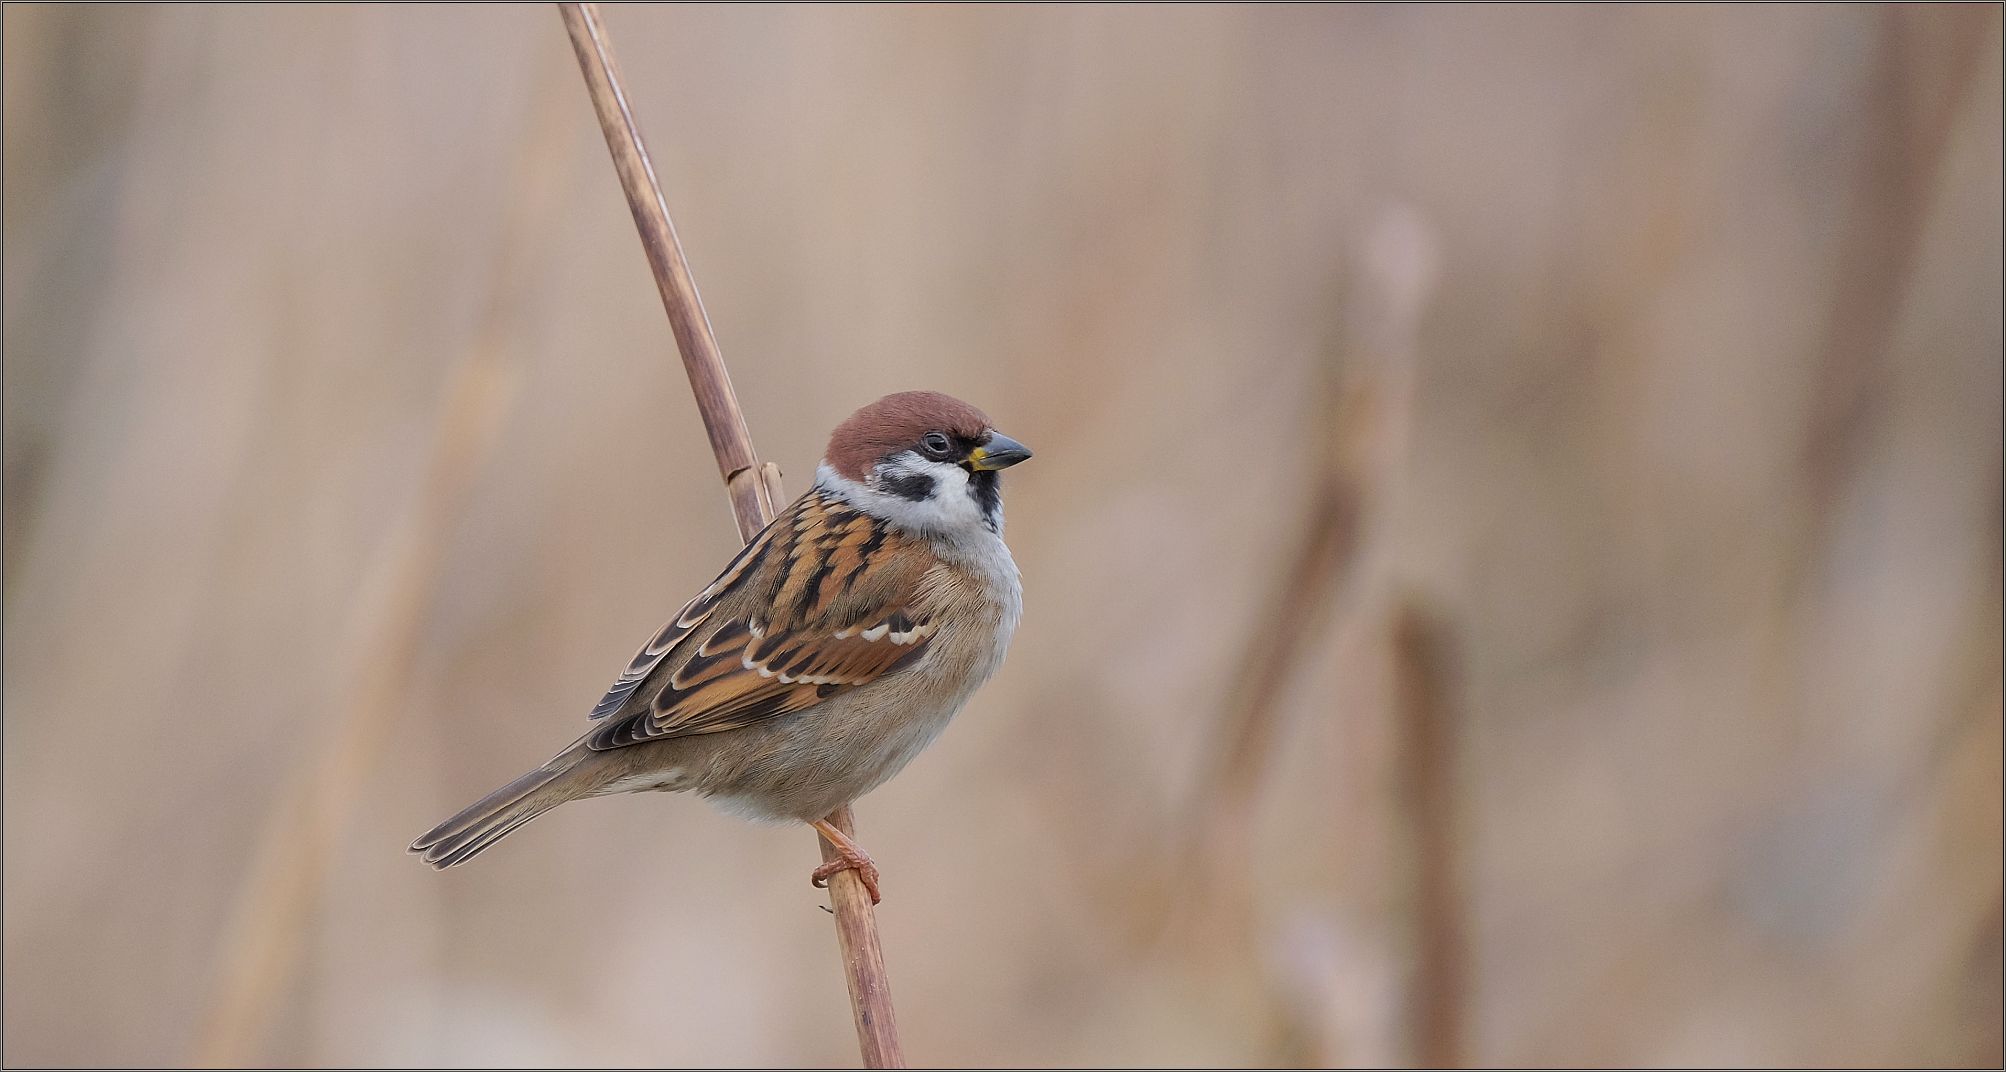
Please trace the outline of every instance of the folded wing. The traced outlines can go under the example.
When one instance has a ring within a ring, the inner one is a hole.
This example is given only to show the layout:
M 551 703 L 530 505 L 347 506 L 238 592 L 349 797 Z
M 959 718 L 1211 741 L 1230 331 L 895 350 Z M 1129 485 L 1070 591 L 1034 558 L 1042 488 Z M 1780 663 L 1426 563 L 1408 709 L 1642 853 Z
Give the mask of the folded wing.
M 609 720 L 588 738 L 591 748 L 605 750 L 663 738 L 735 729 L 765 718 L 803 711 L 831 697 L 908 666 L 923 654 L 938 624 L 917 607 L 931 556 L 898 533 L 835 498 L 810 492 L 761 532 L 717 579 L 644 647 L 594 710 L 593 718 Z

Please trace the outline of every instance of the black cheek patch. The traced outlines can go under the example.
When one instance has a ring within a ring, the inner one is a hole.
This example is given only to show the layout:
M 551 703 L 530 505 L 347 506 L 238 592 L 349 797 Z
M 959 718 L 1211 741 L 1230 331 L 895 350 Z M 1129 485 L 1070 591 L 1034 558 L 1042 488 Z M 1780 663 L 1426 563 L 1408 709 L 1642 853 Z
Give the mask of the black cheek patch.
M 885 491 L 915 502 L 926 501 L 932 494 L 935 482 L 932 476 L 921 473 L 888 473 L 881 476 L 881 485 Z

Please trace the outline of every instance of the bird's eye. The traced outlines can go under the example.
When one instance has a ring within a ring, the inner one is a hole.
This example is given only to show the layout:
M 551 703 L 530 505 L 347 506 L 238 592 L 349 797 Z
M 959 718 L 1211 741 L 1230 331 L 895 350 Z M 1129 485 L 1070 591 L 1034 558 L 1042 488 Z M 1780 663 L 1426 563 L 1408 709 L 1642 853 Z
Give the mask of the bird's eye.
M 921 440 L 921 446 L 928 455 L 935 458 L 946 458 L 950 454 L 952 446 L 951 442 L 945 434 L 936 431 L 927 433 Z

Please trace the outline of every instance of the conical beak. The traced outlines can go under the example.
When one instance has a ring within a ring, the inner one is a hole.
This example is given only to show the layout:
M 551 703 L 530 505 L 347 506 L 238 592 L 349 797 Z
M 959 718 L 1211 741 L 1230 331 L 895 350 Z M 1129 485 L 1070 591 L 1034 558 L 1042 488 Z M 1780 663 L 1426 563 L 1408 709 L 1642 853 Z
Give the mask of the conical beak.
M 968 465 L 974 471 L 994 471 L 1004 469 L 1033 457 L 1031 450 L 1013 439 L 1000 433 L 993 432 L 985 443 L 971 451 L 968 457 Z

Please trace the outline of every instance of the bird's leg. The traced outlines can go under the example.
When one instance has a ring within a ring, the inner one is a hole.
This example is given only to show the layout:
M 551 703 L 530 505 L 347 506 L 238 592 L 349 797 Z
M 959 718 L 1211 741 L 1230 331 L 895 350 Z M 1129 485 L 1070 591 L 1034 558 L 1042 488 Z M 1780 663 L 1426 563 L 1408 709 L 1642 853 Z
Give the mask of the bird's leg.
M 820 865 L 811 874 L 812 885 L 825 889 L 830 878 L 840 871 L 851 870 L 855 871 L 869 893 L 874 905 L 881 901 L 878 885 L 879 873 L 868 854 L 843 832 L 824 819 L 809 822 L 835 850 L 840 858 Z

